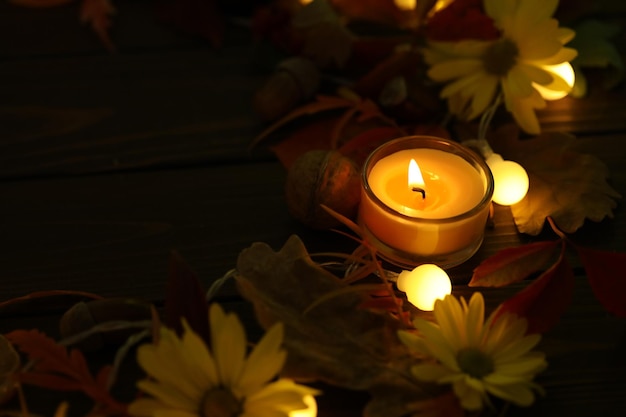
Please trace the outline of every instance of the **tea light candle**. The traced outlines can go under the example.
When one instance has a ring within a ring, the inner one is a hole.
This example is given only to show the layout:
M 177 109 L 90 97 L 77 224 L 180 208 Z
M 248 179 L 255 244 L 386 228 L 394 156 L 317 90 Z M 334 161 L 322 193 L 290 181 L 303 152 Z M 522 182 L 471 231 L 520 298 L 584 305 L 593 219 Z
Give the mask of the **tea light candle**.
M 482 240 L 493 188 L 493 179 L 484 161 L 470 150 L 454 142 L 437 138 L 414 136 L 395 140 L 383 145 L 371 154 L 364 166 L 362 196 L 359 212 L 359 221 L 383 258 L 402 266 L 434 263 L 447 267 L 458 264 L 470 257 L 478 248 Z
M 289 417 L 317 417 L 317 404 L 315 399 L 312 395 L 308 395 L 303 398 L 306 408 L 289 412 Z

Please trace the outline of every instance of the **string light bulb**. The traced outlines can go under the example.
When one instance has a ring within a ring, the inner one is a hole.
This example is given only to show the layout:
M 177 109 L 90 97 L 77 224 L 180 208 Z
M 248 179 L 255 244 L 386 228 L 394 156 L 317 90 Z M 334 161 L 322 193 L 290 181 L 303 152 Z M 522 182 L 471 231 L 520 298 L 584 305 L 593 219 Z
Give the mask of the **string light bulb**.
M 423 264 L 418 266 L 411 271 L 405 270 L 399 273 L 396 284 L 399 290 L 405 292 L 408 300 L 419 309 L 425 311 L 433 311 L 435 303 L 437 299 L 442 299 L 447 295 L 451 293 L 451 282 L 449 277 L 445 271 L 438 266 L 433 264 Z
M 498 154 L 493 153 L 485 160 L 490 169 L 494 179 L 494 190 L 492 199 L 495 203 L 506 206 L 515 204 L 522 200 L 526 195 L 529 187 L 529 179 L 526 170 L 519 164 L 513 161 L 505 160 Z
M 546 85 L 540 85 L 533 82 L 533 86 L 545 100 L 558 100 L 568 95 L 574 85 L 575 79 L 575 74 L 573 68 L 569 62 L 565 62 L 555 65 L 548 65 L 541 67 L 553 75 L 554 81 Z M 564 87 L 563 83 L 564 81 L 568 88 Z
M 307 395 L 302 398 L 307 407 L 303 409 L 295 410 L 289 412 L 289 417 L 317 417 L 317 404 L 315 398 L 311 395 Z

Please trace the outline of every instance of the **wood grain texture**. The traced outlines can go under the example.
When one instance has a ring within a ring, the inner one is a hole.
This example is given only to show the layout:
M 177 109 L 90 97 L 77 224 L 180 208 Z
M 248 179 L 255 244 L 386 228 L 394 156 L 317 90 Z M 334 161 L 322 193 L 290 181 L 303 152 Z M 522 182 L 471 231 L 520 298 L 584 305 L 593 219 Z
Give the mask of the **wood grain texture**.
M 152 0 L 114 1 L 117 10 L 110 36 L 119 49 L 114 55 L 105 50 L 92 32 L 78 22 L 78 3 L 58 8 L 32 10 L 0 2 L 0 303 L 36 291 L 58 289 L 92 292 L 106 297 L 131 296 L 163 304 L 169 251 L 178 250 L 206 287 L 233 267 L 240 251 L 259 240 L 278 250 L 292 233 L 299 234 L 310 252 L 333 251 L 351 252 L 356 243 L 337 233 L 308 230 L 289 216 L 284 198 L 285 169 L 263 147 L 250 152 L 248 145 L 264 126 L 253 112 L 251 99 L 274 59 L 253 43 L 249 30 L 233 20 L 227 21 L 226 46 L 218 49 L 162 23 L 155 14 Z M 510 408 L 510 416 L 626 417 L 626 323 L 606 313 L 593 294 L 575 253 L 567 254 L 575 269 L 576 283 L 573 303 L 553 330 L 544 336 L 540 348 L 547 353 L 550 367 L 538 380 L 548 391 L 531 409 Z M 626 88 L 623 84 L 614 91 L 591 90 L 587 98 L 558 100 L 537 114 L 546 131 L 565 131 L 576 135 L 581 151 L 595 155 L 608 165 L 613 187 L 626 198 Z M 473 259 L 450 271 L 457 294 L 469 295 L 475 289 L 465 286 L 478 263 L 502 249 L 556 236 L 547 228 L 536 238 L 517 233 L 509 208 L 498 206 L 482 247 Z M 18 328 L 39 327 L 57 338 L 58 316 L 77 299 L 67 296 L 16 305 L 0 311 L 0 334 Z M 577 243 L 598 249 L 626 251 L 626 210 L 621 200 L 612 219 L 587 224 L 570 238 Z M 320 398 L 320 417 L 357 417 L 368 395 L 323 386 L 326 395 Z M 232 284 L 218 292 L 218 300 L 241 315 L 253 337 L 260 335 L 249 304 L 242 301 Z M 34 412 L 50 416 L 60 397 L 38 390 L 27 391 Z M 626 11 L 623 1 L 603 0 L 593 3 L 598 16 L 623 23 Z M 489 310 L 527 285 L 526 281 L 504 288 L 484 291 Z M 83 397 L 72 396 L 71 416 L 84 415 L 90 407 Z M 124 396 L 133 395 L 131 380 L 117 390 Z M 106 352 L 95 361 L 110 360 Z M 250 7 L 253 0 L 238 0 Z

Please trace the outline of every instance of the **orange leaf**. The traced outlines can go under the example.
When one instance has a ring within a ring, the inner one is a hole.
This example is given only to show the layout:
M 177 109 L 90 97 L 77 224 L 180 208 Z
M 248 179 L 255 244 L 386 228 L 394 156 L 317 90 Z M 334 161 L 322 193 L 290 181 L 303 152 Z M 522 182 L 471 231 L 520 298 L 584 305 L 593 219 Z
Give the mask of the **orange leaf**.
M 251 147 L 255 146 L 276 130 L 290 122 L 302 116 L 315 114 L 323 111 L 339 109 L 340 108 L 352 107 L 356 103 L 352 100 L 338 97 L 324 96 L 317 96 L 316 101 L 306 104 L 295 109 L 277 121 L 267 128 L 256 137 L 251 144 Z
M 626 274 L 624 268 L 626 265 L 626 253 L 607 252 L 576 246 L 576 249 L 582 261 L 592 289 L 596 297 L 604 307 L 608 311 L 619 317 L 626 317 Z
M 564 256 L 565 252 L 565 246 L 563 242 L 560 256 L 555 264 L 513 297 L 502 303 L 498 310 L 498 315 L 506 312 L 515 314 L 528 319 L 528 333 L 542 333 L 548 330 L 556 324 L 570 303 L 572 298 L 574 285 L 574 275 L 571 267 Z
M 289 169 L 298 157 L 311 150 L 331 150 L 330 142 L 331 138 L 329 133 L 336 124 L 336 118 L 325 118 L 306 125 L 296 130 L 283 140 L 276 144 L 269 147 L 285 168 Z
M 105 47 L 112 52 L 116 50 L 109 36 L 108 31 L 111 24 L 110 16 L 114 14 L 115 10 L 109 0 L 83 0 L 80 13 L 80 21 L 84 23 L 89 23 Z
M 367 130 L 357 135 L 340 147 L 339 150 L 343 155 L 353 160 L 358 166 L 362 166 L 365 160 L 372 151 L 382 144 L 392 139 L 403 136 L 403 132 L 399 127 L 383 126 Z
M 482 262 L 478 267 L 474 269 L 472 278 L 468 285 L 470 286 L 495 287 L 502 287 L 512 283 L 520 281 L 526 278 L 532 273 L 541 270 L 552 257 L 560 241 L 556 240 L 545 242 L 537 242 L 518 247 L 504 249 Z

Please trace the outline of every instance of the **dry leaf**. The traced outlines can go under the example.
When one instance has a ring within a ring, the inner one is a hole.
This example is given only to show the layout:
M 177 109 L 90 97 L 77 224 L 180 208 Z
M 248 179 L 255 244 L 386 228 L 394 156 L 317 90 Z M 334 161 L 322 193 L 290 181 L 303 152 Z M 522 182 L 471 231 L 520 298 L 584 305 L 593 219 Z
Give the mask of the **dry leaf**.
M 83 0 L 80 13 L 80 20 L 81 22 L 90 24 L 92 28 L 106 48 L 110 51 L 115 51 L 115 47 L 110 38 L 108 32 L 108 30 L 111 24 L 110 16 L 114 14 L 115 10 L 110 1 L 111 0 Z
M 396 399 L 380 397 L 381 393 L 403 393 L 414 401 L 428 398 L 420 384 L 414 383 L 409 371 L 410 365 L 417 363 L 396 336 L 401 323 L 388 315 L 358 308 L 364 299 L 363 295 L 351 292 L 334 297 L 305 313 L 306 309 L 318 299 L 345 286 L 338 278 L 319 267 L 311 260 L 299 238 L 293 235 L 278 253 L 263 243 L 256 243 L 241 253 L 237 263 L 237 283 L 242 295 L 254 305 L 257 318 L 264 328 L 277 321 L 285 323 L 285 346 L 288 351 L 288 362 L 285 369 L 286 376 L 298 379 L 317 380 L 350 389 L 371 391 L 375 404 L 386 401 L 392 408 L 376 407 L 379 412 L 367 414 L 372 417 L 399 417 L 409 412 L 408 404 L 394 404 Z
M 572 233 L 581 227 L 586 219 L 598 222 L 607 217 L 612 218 L 614 209 L 622 196 L 607 183 L 609 173 L 606 165 L 595 156 L 578 152 L 574 148 L 576 140 L 572 135 L 559 132 L 544 133 L 535 138 L 527 140 L 517 140 L 517 129 L 505 128 L 499 130 L 492 141 L 494 150 L 507 159 L 513 160 L 521 164 L 529 173 L 530 187 L 527 195 L 520 203 L 510 206 L 519 232 L 535 235 L 540 233 L 548 216 L 552 217 L 559 228 L 566 233 Z

